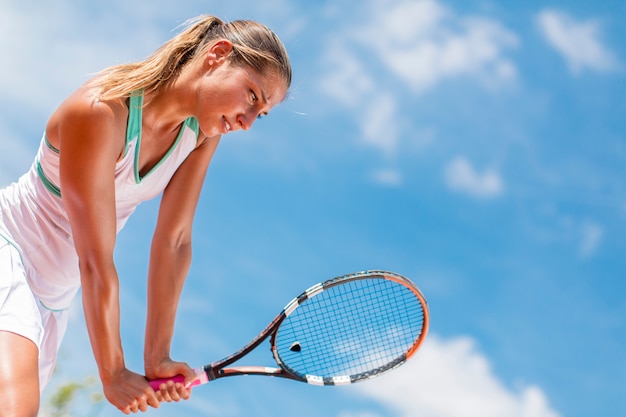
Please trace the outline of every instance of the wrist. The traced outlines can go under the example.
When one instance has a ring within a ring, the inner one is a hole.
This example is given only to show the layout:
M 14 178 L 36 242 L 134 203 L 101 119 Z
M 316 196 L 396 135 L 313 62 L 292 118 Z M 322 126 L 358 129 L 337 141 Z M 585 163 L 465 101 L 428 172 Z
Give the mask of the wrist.
M 127 370 L 124 363 L 115 366 L 107 367 L 101 367 L 99 370 L 99 375 L 102 382 L 104 384 L 112 383 L 119 379 L 122 374 Z
M 154 341 L 150 343 L 146 342 L 144 349 L 144 367 L 146 368 L 153 367 L 157 366 L 164 361 L 170 360 L 170 344 L 165 342 L 158 343 L 158 341 L 154 342 Z
M 144 368 L 146 371 L 158 369 L 161 365 L 165 362 L 171 361 L 169 354 L 162 353 L 164 354 L 155 354 L 144 357 Z

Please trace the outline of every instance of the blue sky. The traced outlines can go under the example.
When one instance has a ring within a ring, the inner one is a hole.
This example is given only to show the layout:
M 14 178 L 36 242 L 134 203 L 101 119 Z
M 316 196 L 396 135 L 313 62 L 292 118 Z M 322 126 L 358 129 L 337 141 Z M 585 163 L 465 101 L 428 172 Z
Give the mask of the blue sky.
M 578 1 L 339 0 L 314 2 L 281 0 L 216 2 L 192 0 L 113 0 L 101 3 L 60 0 L 56 2 L 5 0 L 0 7 L 0 52 L 4 58 L 0 86 L 0 184 L 7 185 L 30 167 L 49 113 L 90 74 L 109 65 L 141 59 L 165 41 L 185 19 L 205 12 L 230 20 L 244 18 L 265 22 L 281 36 L 291 55 L 295 78 L 289 99 L 248 132 L 225 136 L 210 169 L 195 223 L 194 261 L 181 303 L 173 349 L 174 356 L 196 367 L 231 353 L 260 331 L 293 296 L 318 281 L 362 269 L 389 269 L 411 277 L 428 297 L 432 316 L 431 334 L 421 351 L 404 367 L 376 380 L 341 388 L 319 388 L 271 378 L 232 378 L 197 388 L 187 403 L 164 406 L 148 415 L 248 416 L 417 417 L 569 417 L 626 415 L 626 305 L 624 301 L 626 266 L 626 32 L 623 25 L 626 3 L 620 0 Z M 141 372 L 145 313 L 145 276 L 148 250 L 157 202 L 144 204 L 121 233 L 116 253 L 122 288 L 123 339 L 128 365 Z M 77 299 L 53 388 L 61 383 L 97 375 Z M 90 410 L 91 415 L 116 416 L 119 412 L 107 405 Z

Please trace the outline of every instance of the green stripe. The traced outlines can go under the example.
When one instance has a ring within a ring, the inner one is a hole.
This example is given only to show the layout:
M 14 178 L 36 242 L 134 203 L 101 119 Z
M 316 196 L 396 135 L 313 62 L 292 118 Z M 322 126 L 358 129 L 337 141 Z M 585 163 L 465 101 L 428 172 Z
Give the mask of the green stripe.
M 38 300 L 42 307 L 43 307 L 47 310 L 51 312 L 56 313 L 62 312 L 63 311 L 68 309 L 66 308 L 58 309 L 54 309 L 47 306 L 39 299 Z
M 191 128 L 198 137 L 199 127 L 197 118 L 191 117 L 185 120 L 181 128 L 175 141 L 162 158 L 151 169 L 151 170 L 142 177 L 139 172 L 139 159 L 141 150 L 142 130 L 142 117 L 144 98 L 143 91 L 139 90 L 131 94 L 129 101 L 129 109 L 128 122 L 126 136 L 126 150 L 129 144 L 136 136 L 136 145 L 134 161 L 134 176 L 136 184 L 140 184 L 142 180 L 156 170 L 171 154 L 177 146 L 183 134 L 185 127 Z M 124 155 L 127 153 L 125 149 Z
M 37 170 L 39 177 L 46 188 L 53 194 L 59 198 L 61 198 L 61 192 L 60 188 L 50 181 L 45 174 L 41 165 L 39 158 L 37 158 L 36 163 Z
M 0 234 L 0 239 L 4 240 L 10 246 L 15 250 L 20 258 L 22 265 L 24 265 L 24 262 L 20 248 L 8 237 L 1 233 Z M 39 299 L 35 297 L 44 308 L 52 312 L 60 312 L 64 310 L 66 309 L 52 309 L 48 307 Z
M 126 141 L 126 150 L 130 142 L 136 137 L 136 144 L 134 166 L 134 170 L 135 182 L 140 185 L 141 179 L 138 168 L 142 129 L 142 120 L 143 102 L 144 96 L 142 90 L 132 93 L 129 102 L 129 111 Z
M 48 148 L 57 154 L 60 154 L 60 150 L 54 147 L 49 141 L 46 134 L 44 132 L 44 142 Z
M 186 118 L 185 125 L 192 129 L 195 133 L 197 139 L 199 132 L 199 125 L 198 121 L 195 117 L 191 117 L 187 119 Z
M 21 253 L 19 249 L 15 243 L 12 239 L 6 236 L 2 233 L 0 231 L 0 238 L 6 241 L 7 244 L 12 247 L 16 249 L 20 255 L 21 258 Z
M 170 156 L 174 151 L 178 145 L 183 135 L 187 126 L 195 132 L 197 139 L 198 133 L 198 122 L 196 118 L 190 117 L 185 120 L 178 133 L 177 137 L 175 141 L 168 150 L 158 163 L 154 165 L 150 171 L 144 175 L 141 179 L 145 178 L 153 172 L 157 170 Z M 137 156 L 139 153 L 137 151 Z

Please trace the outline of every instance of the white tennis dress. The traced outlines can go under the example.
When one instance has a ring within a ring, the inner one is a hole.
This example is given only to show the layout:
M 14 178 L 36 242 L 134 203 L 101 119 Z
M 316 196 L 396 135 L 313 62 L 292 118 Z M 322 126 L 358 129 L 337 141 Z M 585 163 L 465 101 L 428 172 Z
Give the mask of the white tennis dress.
M 72 232 L 62 197 L 64 191 L 59 188 L 59 161 L 60 151 L 52 146 L 44 135 L 34 163 L 29 171 L 15 183 L 0 191 L 0 329 L 19 334 L 30 339 L 38 345 L 40 358 L 40 390 L 44 388 L 52 373 L 57 354 L 67 323 L 67 310 L 80 286 L 78 259 L 73 242 Z M 115 176 L 117 227 L 118 233 L 135 209 L 141 202 L 154 198 L 164 190 L 174 173 L 196 146 L 198 135 L 198 124 L 196 118 L 190 118 L 185 121 L 175 142 L 160 162 L 144 175 L 140 177 L 138 165 L 141 142 L 143 95 L 133 95 L 130 100 L 125 152 L 116 165 Z M 84 175 L 96 175 L 86 171 Z

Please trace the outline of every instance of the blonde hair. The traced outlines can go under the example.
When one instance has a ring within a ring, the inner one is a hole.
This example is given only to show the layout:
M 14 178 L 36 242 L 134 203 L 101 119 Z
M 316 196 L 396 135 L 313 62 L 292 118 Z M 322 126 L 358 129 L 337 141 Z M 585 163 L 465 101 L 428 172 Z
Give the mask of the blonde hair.
M 101 71 L 92 83 L 99 91 L 99 100 L 111 100 L 128 97 L 135 91 L 142 90 L 146 93 L 153 92 L 175 78 L 183 66 L 197 55 L 201 55 L 209 47 L 212 40 L 226 39 L 233 44 L 233 50 L 229 57 L 232 63 L 239 65 L 248 65 L 260 73 L 268 73 L 278 76 L 284 80 L 288 89 L 291 83 L 292 71 L 286 49 L 275 33 L 262 24 L 247 20 L 239 20 L 227 23 L 214 16 L 202 15 L 186 22 L 182 31 L 164 44 L 145 60 L 139 62 L 117 65 Z

